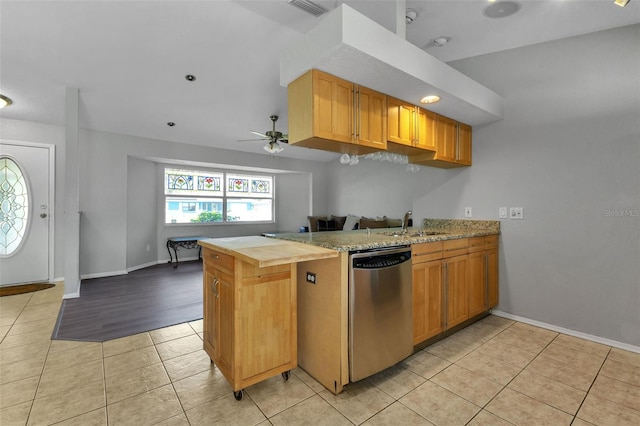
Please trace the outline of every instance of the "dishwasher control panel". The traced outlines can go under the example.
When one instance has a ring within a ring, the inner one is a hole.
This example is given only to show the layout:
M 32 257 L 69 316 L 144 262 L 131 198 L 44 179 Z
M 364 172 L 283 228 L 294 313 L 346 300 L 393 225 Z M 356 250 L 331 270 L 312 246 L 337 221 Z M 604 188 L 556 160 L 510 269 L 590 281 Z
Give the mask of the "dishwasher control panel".
M 382 254 L 379 252 L 371 256 L 365 257 L 354 257 L 352 267 L 359 269 L 376 269 L 389 267 L 398 265 L 411 259 L 411 250 L 389 254 Z

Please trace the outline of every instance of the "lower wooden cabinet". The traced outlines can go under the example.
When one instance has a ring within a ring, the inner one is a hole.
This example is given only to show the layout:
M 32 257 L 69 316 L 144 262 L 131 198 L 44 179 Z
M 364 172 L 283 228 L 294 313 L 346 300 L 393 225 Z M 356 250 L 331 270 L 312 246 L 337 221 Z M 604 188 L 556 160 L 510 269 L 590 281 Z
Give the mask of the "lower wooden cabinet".
M 412 245 L 413 277 L 413 308 L 414 346 L 446 331 L 498 305 L 498 234 L 489 236 Z
M 444 271 L 445 301 L 445 328 L 448 329 L 460 324 L 469 318 L 468 301 L 468 257 L 466 254 L 449 258 L 443 260 Z
M 439 334 L 444 331 L 444 289 L 442 275 L 442 260 L 432 261 L 413 264 L 413 341 L 414 345 L 426 340 Z
M 203 253 L 204 264 L 203 285 L 203 319 L 204 349 L 234 389 L 237 399 L 242 398 L 242 389 L 282 372 L 287 379 L 289 371 L 297 366 L 297 342 L 296 263 L 260 268 L 227 254 L 204 248 Z

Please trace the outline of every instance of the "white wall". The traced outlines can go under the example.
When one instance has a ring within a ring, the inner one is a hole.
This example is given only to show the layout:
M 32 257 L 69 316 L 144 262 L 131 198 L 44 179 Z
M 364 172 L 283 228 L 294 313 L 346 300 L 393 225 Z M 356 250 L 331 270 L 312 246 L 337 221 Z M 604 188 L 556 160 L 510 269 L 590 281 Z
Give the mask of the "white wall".
M 425 167 L 417 173 L 410 173 L 405 171 L 406 165 L 361 158 L 358 165 L 343 165 L 337 160 L 330 163 L 330 201 L 328 207 L 325 211 L 319 211 L 320 214 L 332 214 L 338 216 L 350 214 L 375 218 L 385 216 L 396 218 L 402 218 L 407 211 L 412 209 L 417 190 L 420 186 L 426 171 Z
M 451 170 L 428 169 L 418 174 L 397 175 L 395 179 L 380 167 L 360 168 L 357 176 L 343 170 L 340 176 L 354 182 L 334 186 L 336 205 L 340 211 L 372 210 L 378 202 L 382 211 L 406 203 L 408 180 L 420 179 L 412 199 L 415 221 L 427 217 L 464 217 L 464 206 L 472 206 L 475 219 L 498 219 L 498 207 L 524 206 L 524 220 L 502 220 L 500 261 L 500 311 L 634 346 L 640 346 L 640 52 L 640 25 L 637 25 L 454 62 L 452 66 L 504 96 L 506 113 L 503 121 L 473 129 L 473 167 Z M 378 195 L 368 184 L 378 182 L 381 173 L 389 175 L 390 182 L 379 185 L 387 193 Z M 616 210 L 630 214 L 620 217 L 607 213 Z
M 133 157 L 128 157 L 127 168 L 127 228 L 126 232 L 127 244 L 127 269 L 148 265 L 157 262 L 159 258 L 158 247 L 158 240 L 156 222 L 159 216 L 156 211 L 157 203 L 156 173 L 156 163 Z

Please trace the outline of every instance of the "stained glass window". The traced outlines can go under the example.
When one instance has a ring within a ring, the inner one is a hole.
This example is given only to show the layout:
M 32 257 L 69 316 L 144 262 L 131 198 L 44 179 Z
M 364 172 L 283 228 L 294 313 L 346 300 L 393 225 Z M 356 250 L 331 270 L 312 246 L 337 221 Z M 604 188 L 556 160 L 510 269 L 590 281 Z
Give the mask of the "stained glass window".
M 228 190 L 230 192 L 240 192 L 244 193 L 248 192 L 248 187 L 249 187 L 248 183 L 248 179 L 235 178 L 231 178 L 229 179 Z
M 188 175 L 168 174 L 167 185 L 168 189 L 173 190 L 193 190 L 193 175 Z
M 15 252 L 19 247 L 25 235 L 29 218 L 29 200 L 30 196 L 26 181 L 22 171 L 18 164 L 9 157 L 0 157 L 0 256 L 8 256 Z
M 165 224 L 244 222 L 272 222 L 274 214 L 274 181 L 272 176 L 217 172 L 212 171 L 171 168 L 165 168 Z
M 251 183 L 252 183 L 252 192 L 259 193 L 270 193 L 270 185 L 271 181 L 269 180 L 263 180 L 253 179 Z
M 203 191 L 221 191 L 220 181 L 220 177 L 208 176 L 198 176 L 198 190 Z

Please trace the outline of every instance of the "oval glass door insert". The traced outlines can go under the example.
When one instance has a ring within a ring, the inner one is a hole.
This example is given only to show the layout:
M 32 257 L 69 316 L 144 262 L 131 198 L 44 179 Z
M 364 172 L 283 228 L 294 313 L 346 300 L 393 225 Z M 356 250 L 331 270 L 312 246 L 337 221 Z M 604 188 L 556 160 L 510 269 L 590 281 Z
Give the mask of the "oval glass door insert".
M 29 201 L 30 195 L 28 186 L 24 175 L 21 168 L 12 158 L 4 156 L 0 156 L 0 256 L 5 257 L 9 256 L 16 252 L 25 238 L 26 230 L 28 229 L 29 213 Z

